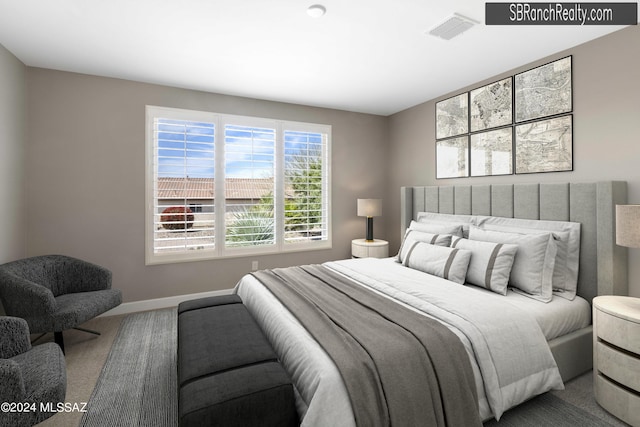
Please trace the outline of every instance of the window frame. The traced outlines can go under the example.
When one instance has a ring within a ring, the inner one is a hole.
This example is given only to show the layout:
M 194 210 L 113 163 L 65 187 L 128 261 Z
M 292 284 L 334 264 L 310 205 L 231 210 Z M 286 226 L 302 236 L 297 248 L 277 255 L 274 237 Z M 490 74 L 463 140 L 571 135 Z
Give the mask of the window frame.
M 146 186 L 145 233 L 145 264 L 149 265 L 274 254 L 284 254 L 292 252 L 332 249 L 331 172 L 331 125 L 225 114 L 147 105 L 145 123 L 145 182 Z M 214 206 L 215 216 L 214 248 L 209 249 L 156 253 L 154 244 L 156 207 L 155 194 L 157 175 L 156 146 L 154 121 L 161 118 L 166 119 L 209 122 L 214 124 Z M 218 194 L 225 194 L 225 125 L 233 125 L 274 128 L 276 132 L 274 190 L 275 243 L 271 245 L 232 247 L 226 247 L 225 225 L 226 197 L 217 197 Z M 318 133 L 323 134 L 322 153 L 323 165 L 322 169 L 323 226 L 326 230 L 326 239 L 291 243 L 284 240 L 285 222 L 284 214 L 285 206 L 285 167 L 284 163 L 285 155 L 284 133 L 287 131 Z

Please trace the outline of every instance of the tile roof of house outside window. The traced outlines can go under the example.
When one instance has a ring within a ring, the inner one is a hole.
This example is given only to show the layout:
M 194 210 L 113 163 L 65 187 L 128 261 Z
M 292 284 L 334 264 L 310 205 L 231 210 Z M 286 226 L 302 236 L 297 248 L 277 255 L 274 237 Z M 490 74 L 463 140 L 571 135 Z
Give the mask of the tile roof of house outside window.
M 158 199 L 204 199 L 213 198 L 214 190 L 214 178 L 207 178 L 157 177 Z M 225 199 L 259 199 L 270 192 L 273 188 L 273 178 L 262 179 L 258 178 L 226 178 Z M 293 198 L 294 194 L 293 189 L 286 189 L 286 198 Z

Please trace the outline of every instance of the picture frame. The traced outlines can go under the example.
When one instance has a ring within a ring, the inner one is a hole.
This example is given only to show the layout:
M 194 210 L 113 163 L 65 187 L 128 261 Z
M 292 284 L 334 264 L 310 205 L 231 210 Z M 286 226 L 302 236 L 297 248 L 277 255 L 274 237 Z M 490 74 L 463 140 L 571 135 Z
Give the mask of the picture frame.
M 468 134 L 460 137 L 456 137 L 438 141 L 436 141 L 436 179 L 447 178 L 469 177 L 468 167 L 469 147 L 469 139 Z
M 469 119 L 468 92 L 466 92 L 441 101 L 436 103 L 436 140 L 440 139 L 452 137 L 468 133 Z
M 472 134 L 470 140 L 470 176 L 474 177 L 483 176 L 509 175 L 513 173 L 513 134 L 512 127 L 507 127 L 480 133 Z
M 470 131 L 475 132 L 494 128 L 509 125 L 513 122 L 513 90 L 512 77 L 509 77 L 470 91 Z
M 572 55 L 518 74 L 514 75 L 515 123 L 520 123 L 545 117 L 563 114 L 572 112 Z
M 569 171 L 573 171 L 573 114 L 562 116 L 515 125 L 515 174 Z

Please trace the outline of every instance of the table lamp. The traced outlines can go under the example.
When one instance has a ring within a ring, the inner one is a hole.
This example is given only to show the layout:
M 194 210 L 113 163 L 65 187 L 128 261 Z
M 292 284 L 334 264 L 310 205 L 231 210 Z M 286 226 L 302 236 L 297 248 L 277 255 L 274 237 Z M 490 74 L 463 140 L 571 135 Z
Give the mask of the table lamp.
M 374 240 L 373 233 L 373 217 L 382 215 L 382 199 L 357 199 L 357 216 L 366 216 L 366 241 L 371 242 Z
M 627 247 L 640 248 L 640 205 L 616 205 L 616 244 Z

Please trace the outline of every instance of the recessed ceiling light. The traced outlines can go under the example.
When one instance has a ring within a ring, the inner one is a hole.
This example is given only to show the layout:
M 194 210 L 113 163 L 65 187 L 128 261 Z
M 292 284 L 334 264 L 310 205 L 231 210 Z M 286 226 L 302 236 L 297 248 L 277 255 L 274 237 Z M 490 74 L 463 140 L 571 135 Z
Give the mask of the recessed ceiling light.
M 323 16 L 326 12 L 326 8 L 322 5 L 318 4 L 314 4 L 314 5 L 309 6 L 307 10 L 308 15 L 314 18 L 318 18 Z
M 448 40 L 449 40 L 467 30 L 479 22 L 456 13 L 444 22 L 430 30 L 428 34 Z

